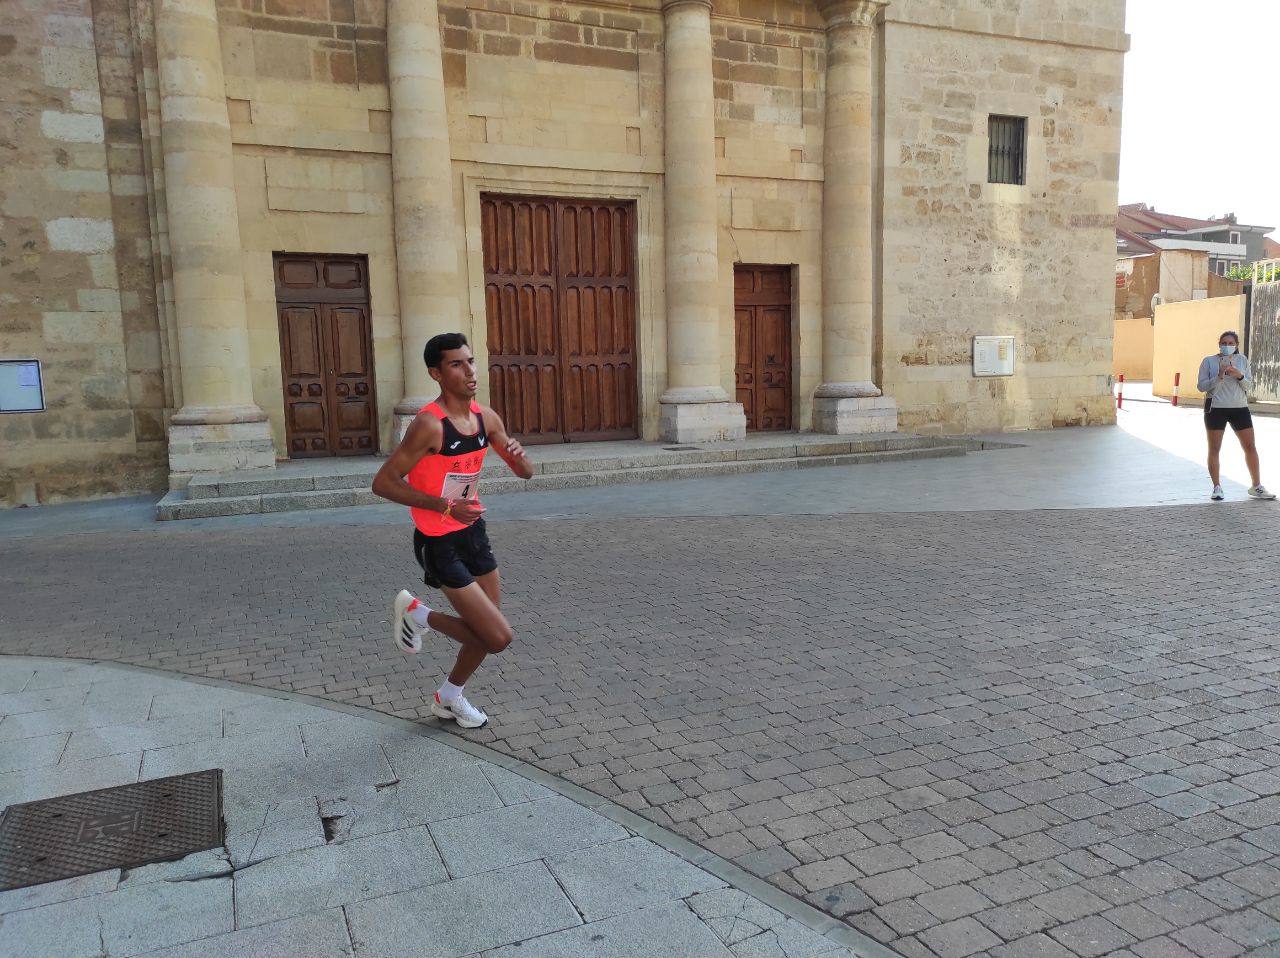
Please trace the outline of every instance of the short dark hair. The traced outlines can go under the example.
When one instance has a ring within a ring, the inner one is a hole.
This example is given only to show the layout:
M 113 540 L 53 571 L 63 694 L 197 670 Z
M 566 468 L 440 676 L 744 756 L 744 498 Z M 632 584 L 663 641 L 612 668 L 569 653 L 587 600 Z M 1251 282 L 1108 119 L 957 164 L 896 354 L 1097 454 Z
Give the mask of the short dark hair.
M 454 333 L 445 333 L 434 336 L 427 342 L 424 351 L 424 362 L 428 368 L 438 368 L 446 351 L 459 349 L 469 344 L 464 334 L 456 332 Z
M 1239 335 L 1233 330 L 1227 330 L 1220 334 L 1219 341 L 1224 337 L 1229 336 L 1233 338 L 1237 346 L 1239 346 L 1240 340 Z

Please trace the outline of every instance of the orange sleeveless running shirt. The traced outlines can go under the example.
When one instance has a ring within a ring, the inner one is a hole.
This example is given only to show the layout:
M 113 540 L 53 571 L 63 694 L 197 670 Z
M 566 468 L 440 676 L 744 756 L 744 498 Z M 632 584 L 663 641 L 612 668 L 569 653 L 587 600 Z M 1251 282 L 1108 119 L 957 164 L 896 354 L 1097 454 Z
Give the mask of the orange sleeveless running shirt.
M 442 421 L 443 437 L 440 449 L 437 453 L 424 456 L 405 477 L 410 486 L 425 494 L 446 499 L 470 499 L 478 501 L 479 480 L 488 446 L 482 411 L 479 404 L 472 401 L 470 411 L 475 414 L 479 423 L 478 431 L 470 435 L 459 432 L 440 405 L 435 401 L 423 407 L 419 413 L 430 413 Z M 426 536 L 436 537 L 446 535 L 469 527 L 453 518 L 432 510 L 410 508 L 414 524 Z

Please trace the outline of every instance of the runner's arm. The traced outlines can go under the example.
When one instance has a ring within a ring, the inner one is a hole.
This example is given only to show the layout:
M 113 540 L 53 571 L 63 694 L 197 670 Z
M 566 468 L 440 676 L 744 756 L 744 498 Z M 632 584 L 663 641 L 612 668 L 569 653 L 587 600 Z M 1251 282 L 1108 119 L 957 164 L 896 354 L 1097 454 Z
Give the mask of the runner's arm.
M 403 439 L 374 477 L 371 490 L 378 496 L 403 505 L 440 512 L 444 512 L 447 506 L 447 500 L 425 494 L 414 488 L 404 478 L 423 457 L 438 450 L 443 438 L 443 431 L 440 421 L 432 416 L 418 415 L 410 426 Z
M 490 447 L 506 462 L 513 473 L 523 479 L 529 480 L 534 474 L 533 466 L 520 443 L 508 435 L 501 417 L 493 410 L 484 406 L 482 412 L 486 431 L 490 438 Z

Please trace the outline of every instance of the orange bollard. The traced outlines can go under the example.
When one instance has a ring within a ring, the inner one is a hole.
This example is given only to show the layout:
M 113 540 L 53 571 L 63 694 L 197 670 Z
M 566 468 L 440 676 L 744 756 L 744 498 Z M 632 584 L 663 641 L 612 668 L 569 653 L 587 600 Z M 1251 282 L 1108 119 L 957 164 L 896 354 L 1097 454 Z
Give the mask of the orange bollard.
M 1116 408 L 1121 410 L 1123 402 L 1123 396 L 1124 374 L 1119 374 L 1119 387 L 1116 400 Z

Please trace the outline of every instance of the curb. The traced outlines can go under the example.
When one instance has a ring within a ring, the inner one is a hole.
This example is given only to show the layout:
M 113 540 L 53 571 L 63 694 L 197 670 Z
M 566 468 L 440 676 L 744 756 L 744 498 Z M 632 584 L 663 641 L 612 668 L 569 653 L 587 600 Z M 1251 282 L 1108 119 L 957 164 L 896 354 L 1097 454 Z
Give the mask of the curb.
M 514 757 L 467 739 L 436 724 L 426 725 L 363 707 L 334 702 L 315 696 L 208 677 L 90 657 L 53 657 L 0 652 L 0 656 L 58 663 L 77 662 L 176 679 L 204 686 L 251 693 L 271 698 L 297 702 L 381 724 L 436 741 L 525 778 L 583 806 L 628 829 L 801 924 L 834 943 L 853 950 L 861 958 L 899 958 L 903 956 L 862 933 L 697 844 L 609 800 Z

